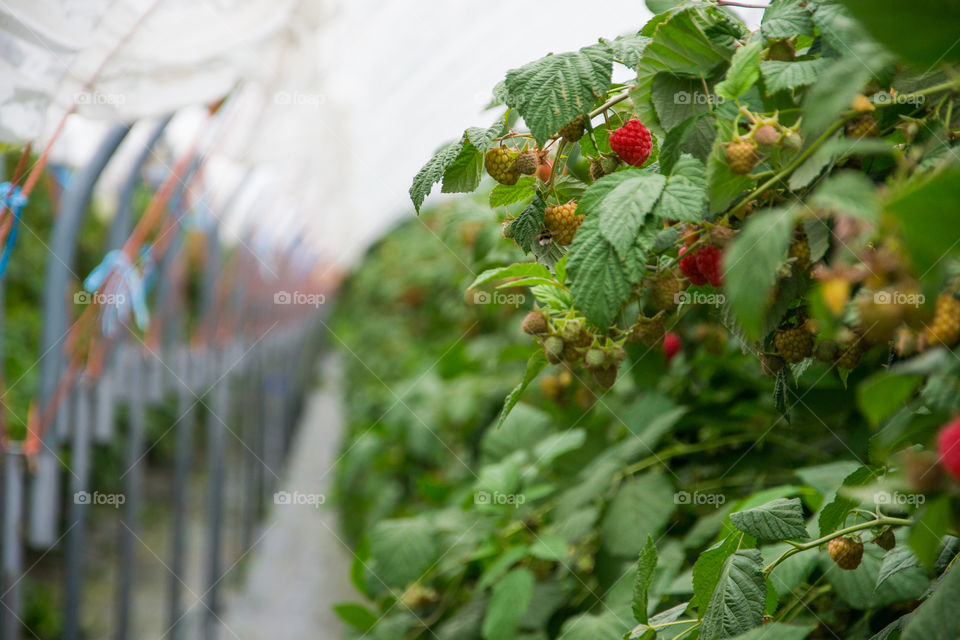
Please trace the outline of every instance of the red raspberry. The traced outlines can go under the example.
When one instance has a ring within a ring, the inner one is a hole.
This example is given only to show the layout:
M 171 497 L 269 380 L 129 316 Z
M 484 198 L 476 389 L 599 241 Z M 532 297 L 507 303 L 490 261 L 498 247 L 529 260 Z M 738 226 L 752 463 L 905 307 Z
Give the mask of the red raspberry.
M 685 255 L 688 249 L 687 247 L 681 247 L 678 254 L 680 258 L 678 265 L 684 276 L 694 285 L 701 286 L 708 282 L 706 278 L 699 270 L 697 259 L 695 252 L 689 255 Z
M 956 418 L 944 425 L 938 436 L 938 447 L 941 464 L 955 479 L 960 480 L 960 418 Z
M 663 351 L 667 362 L 669 363 L 682 349 L 682 341 L 678 334 L 671 332 L 669 332 L 664 335 L 663 346 Z
M 630 120 L 610 135 L 609 140 L 610 147 L 625 163 L 635 166 L 642 166 L 650 156 L 652 148 L 652 140 L 650 132 L 637 118 Z
M 723 253 L 720 249 L 711 245 L 706 245 L 699 249 L 695 256 L 696 262 L 696 266 L 700 274 L 712 285 L 716 287 L 722 286 L 723 282 L 723 269 L 722 265 Z

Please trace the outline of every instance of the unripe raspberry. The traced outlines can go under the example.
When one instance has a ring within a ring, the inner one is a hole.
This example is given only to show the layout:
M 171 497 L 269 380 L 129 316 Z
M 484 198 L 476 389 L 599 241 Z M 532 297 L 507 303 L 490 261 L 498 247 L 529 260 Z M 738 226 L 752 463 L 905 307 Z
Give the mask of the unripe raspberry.
M 622 161 L 633 166 L 642 166 L 650 156 L 652 149 L 652 137 L 649 131 L 637 118 L 628 121 L 620 128 L 612 132 L 609 138 L 610 147 L 619 157 Z
M 516 160 L 516 167 L 518 172 L 523 175 L 532 175 L 536 173 L 539 162 L 536 152 L 530 151 L 519 154 Z
M 780 331 L 774 338 L 774 343 L 778 351 L 784 358 L 787 362 L 795 364 L 801 362 L 812 354 L 813 346 L 813 337 L 806 328 L 801 326 Z
M 810 268 L 811 260 L 811 253 L 809 243 L 805 233 L 800 232 L 797 237 L 790 246 L 789 253 L 789 257 L 794 259 L 794 263 L 800 271 L 805 271 Z
M 856 367 L 866 350 L 866 343 L 858 336 L 849 342 L 841 345 L 841 351 L 836 361 L 836 366 L 841 369 L 851 370 Z
M 934 451 L 925 450 L 921 451 L 911 450 L 904 455 L 904 470 L 907 481 L 912 490 L 924 494 L 937 492 L 942 488 L 944 480 L 944 468 L 940 464 L 938 455 Z
M 846 124 L 846 133 L 848 137 L 856 138 L 877 137 L 879 130 L 876 121 L 872 115 L 868 113 L 851 121 Z
M 564 343 L 563 339 L 557 336 L 549 336 L 544 340 L 543 344 L 546 354 L 559 357 L 564 348 Z
M 578 318 L 569 318 L 564 320 L 560 328 L 560 337 L 566 342 L 574 343 L 580 341 L 584 328 L 583 321 Z
M 791 131 L 783 136 L 781 143 L 782 147 L 792 151 L 799 151 L 803 145 L 802 137 L 797 133 Z
M 613 344 L 606 350 L 606 355 L 608 363 L 618 365 L 626 358 L 626 350 L 619 344 Z
M 756 164 L 759 158 L 756 145 L 751 141 L 741 139 L 728 144 L 725 151 L 726 160 L 732 172 L 739 175 L 749 174 Z
M 587 119 L 585 115 L 581 114 L 565 125 L 558 131 L 558 135 L 560 136 L 569 143 L 577 142 L 583 135 Z
M 633 345 L 638 342 L 648 347 L 654 347 L 661 344 L 664 339 L 665 329 L 663 314 L 658 314 L 652 318 L 640 317 L 632 328 L 629 340 Z
M 544 216 L 544 228 L 551 233 L 554 242 L 565 247 L 571 243 L 576 232 L 583 221 L 583 216 L 576 214 L 577 202 L 569 202 L 565 204 L 546 208 Z
M 514 237 L 513 223 L 514 221 L 513 219 L 509 219 L 504 221 L 501 225 L 501 236 L 505 239 L 513 239 Z
M 888 551 L 896 546 L 896 539 L 893 530 L 888 528 L 876 536 L 873 542 L 883 550 Z
M 753 133 L 754 139 L 759 147 L 771 147 L 777 145 L 780 141 L 781 135 L 773 125 L 765 124 L 756 128 Z
M 868 98 L 860 92 L 853 97 L 851 104 L 851 109 L 855 111 L 864 112 L 870 112 L 875 111 L 875 108 Z
M 584 358 L 584 361 L 587 367 L 596 368 L 602 367 L 606 361 L 606 354 L 601 349 L 595 348 L 591 348 L 586 351 Z
M 611 388 L 615 383 L 618 371 L 618 367 L 610 366 L 591 370 L 592 374 L 598 385 L 605 389 Z
M 938 449 L 941 465 L 952 475 L 955 480 L 960 480 L 960 418 L 955 418 L 942 427 L 938 435 Z
M 784 61 L 789 62 L 795 60 L 795 47 L 792 41 L 788 39 L 772 41 L 767 49 L 766 60 Z
M 850 537 L 842 536 L 828 541 L 828 552 L 833 561 L 842 569 L 847 570 L 854 570 L 860 566 L 862 560 L 864 549 L 862 542 Z
M 771 354 L 761 353 L 759 359 L 761 367 L 761 371 L 765 376 L 773 378 L 776 377 L 785 365 L 784 359 L 779 356 Z
M 817 344 L 814 351 L 814 358 L 820 362 L 827 363 L 834 363 L 840 354 L 840 348 L 837 342 L 831 339 L 825 339 Z
M 695 253 L 688 253 L 688 247 L 681 247 L 678 254 L 680 257 L 678 265 L 682 273 L 693 285 L 700 286 L 707 283 L 707 279 L 699 270 Z
M 541 335 L 547 333 L 548 329 L 548 323 L 542 311 L 536 310 L 532 310 L 524 318 L 521 327 L 524 332 L 530 335 Z
M 517 183 L 520 174 L 517 168 L 516 161 L 519 153 L 516 150 L 505 147 L 495 147 L 486 152 L 484 164 L 489 175 L 502 184 L 509 185 L 513 185 Z
M 953 346 L 960 337 L 960 302 L 951 295 L 943 294 L 937 297 L 935 312 L 931 324 L 925 329 L 925 337 L 932 346 L 938 344 L 949 347 Z
M 590 167 L 590 176 L 594 181 L 606 175 L 613 173 L 619 164 L 619 158 L 612 156 L 603 156 L 598 158 L 594 158 L 591 162 Z
M 648 286 L 650 294 L 650 301 L 654 309 L 668 311 L 673 309 L 677 303 L 677 295 L 681 290 L 681 283 L 671 271 L 666 271 L 648 281 Z

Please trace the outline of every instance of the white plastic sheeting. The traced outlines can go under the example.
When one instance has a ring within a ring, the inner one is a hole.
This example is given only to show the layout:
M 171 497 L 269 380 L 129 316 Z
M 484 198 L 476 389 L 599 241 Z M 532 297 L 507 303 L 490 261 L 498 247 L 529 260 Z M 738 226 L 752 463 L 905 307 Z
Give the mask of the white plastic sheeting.
M 105 121 L 138 120 L 182 111 L 170 126 L 158 163 L 167 164 L 187 147 L 204 120 L 202 106 L 230 93 L 207 169 L 194 196 L 210 199 L 212 211 L 223 217 L 226 236 L 236 239 L 254 237 L 265 252 L 295 244 L 311 249 L 329 264 L 346 265 L 400 216 L 412 215 L 407 193 L 411 178 L 436 147 L 469 126 L 490 124 L 496 114 L 483 111 L 492 87 L 508 70 L 550 52 L 569 50 L 635 30 L 651 16 L 641 0 L 610 0 L 586 5 L 580 0 L 542 0 L 519 3 L 507 0 L 230 0 L 5 0 L 0 3 L 0 142 L 44 144 L 69 108 L 76 112 L 54 149 L 57 160 L 80 164 L 89 154 Z

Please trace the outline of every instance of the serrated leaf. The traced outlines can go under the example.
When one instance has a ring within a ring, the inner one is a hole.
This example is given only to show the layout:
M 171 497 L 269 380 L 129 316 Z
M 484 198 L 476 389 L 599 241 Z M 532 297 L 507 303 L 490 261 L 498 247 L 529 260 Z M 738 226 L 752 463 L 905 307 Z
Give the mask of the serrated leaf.
M 508 71 L 505 83 L 507 105 L 517 110 L 523 118 L 538 144 L 542 145 L 562 127 L 579 115 L 588 113 L 598 99 L 602 98 L 609 87 L 612 71 L 613 52 L 608 45 L 602 43 L 582 48 L 576 52 L 553 54 L 519 68 Z
M 722 23 L 724 19 L 719 14 L 702 6 L 693 6 L 668 15 L 665 20 L 657 25 L 640 61 L 637 82 L 631 94 L 639 119 L 656 134 L 663 135 L 665 130 L 660 123 L 652 102 L 653 81 L 662 71 L 674 75 L 689 75 L 695 77 L 710 77 L 718 66 L 726 63 L 733 54 L 732 39 L 729 47 L 709 37 L 706 31 Z
M 848 214 L 872 223 L 876 222 L 879 218 L 881 206 L 880 199 L 876 192 L 874 183 L 863 173 L 855 171 L 842 171 L 830 175 L 816 190 L 810 200 L 810 205 L 835 212 Z
M 960 600 L 960 563 L 956 563 L 943 575 L 932 595 L 913 612 L 902 633 L 901 640 L 956 640 L 956 625 L 946 621 L 955 621 L 957 604 Z
M 879 589 L 882 584 L 896 574 L 907 570 L 920 569 L 920 565 L 919 561 L 907 545 L 898 545 L 886 552 L 883 558 L 876 583 L 876 589 Z
M 512 570 L 494 585 L 488 605 L 482 628 L 482 635 L 485 640 L 511 640 L 515 638 L 520 621 L 526 610 L 532 597 L 535 580 L 533 575 L 528 569 L 520 568 Z
M 672 172 L 674 164 L 679 160 L 687 139 L 701 124 L 705 124 L 713 134 L 713 127 L 709 120 L 702 118 L 710 112 L 705 111 L 694 115 L 668 132 L 661 147 L 659 162 L 662 172 L 668 174 Z M 711 144 L 707 146 L 706 153 L 701 157 L 704 159 L 709 156 L 712 139 Z
M 441 180 L 448 167 L 456 161 L 463 147 L 463 140 L 449 143 L 440 148 L 434 155 L 421 169 L 414 178 L 409 194 L 417 212 L 419 212 L 425 197 L 430 193 L 433 185 Z
M 532 244 L 537 236 L 543 228 L 545 204 L 541 196 L 537 194 L 531 202 L 510 225 L 516 242 L 524 252 L 530 252 Z
M 806 529 L 801 502 L 798 497 L 788 499 L 777 499 L 760 506 L 731 514 L 730 518 L 736 528 L 763 541 L 778 541 L 788 539 L 801 539 L 809 537 Z
M 637 573 L 634 581 L 632 607 L 635 619 L 640 623 L 646 623 L 648 619 L 648 592 L 652 583 L 657 563 L 657 551 L 652 536 L 648 534 L 646 543 L 639 553 Z
M 702 162 L 694 158 L 684 157 L 677 161 L 667 181 L 653 214 L 662 220 L 692 222 L 702 222 L 707 199 L 706 180 L 706 170 Z
M 630 170 L 619 172 L 603 177 L 588 188 L 578 204 L 578 213 L 597 219 L 599 232 L 610 244 L 621 258 L 625 258 L 629 250 L 634 244 L 648 213 L 652 210 L 664 187 L 666 180 L 663 175 L 641 170 Z
M 766 585 L 762 571 L 763 567 L 761 553 L 755 549 L 737 551 L 726 560 L 718 582 L 703 617 L 700 631 L 701 637 L 713 639 L 730 637 L 745 633 L 761 625 L 766 595 Z
M 601 39 L 602 42 L 609 46 L 613 53 L 613 58 L 631 69 L 636 69 L 643 52 L 646 47 L 650 42 L 650 38 L 644 36 L 637 34 L 620 36 L 612 40 L 607 40 Z
M 500 429 L 507 417 L 516 405 L 524 391 L 546 365 L 546 356 L 542 350 L 538 349 L 528 360 L 527 367 L 522 380 L 507 396 L 496 423 L 496 429 Z
M 761 34 L 769 40 L 777 40 L 791 38 L 798 35 L 813 35 L 813 26 L 810 11 L 797 0 L 778 0 L 770 5 L 768 9 L 764 12 L 761 24 Z
M 651 472 L 624 481 L 616 495 L 610 503 L 600 527 L 600 536 L 605 548 L 614 555 L 631 556 L 638 554 L 643 547 L 648 535 L 656 534 L 666 523 L 675 509 L 673 488 L 667 478 L 660 472 Z
M 599 327 L 608 326 L 632 293 L 632 285 L 626 268 L 619 258 L 615 249 L 602 235 L 599 228 L 599 217 L 592 216 L 585 219 L 574 238 L 567 267 L 569 275 L 573 280 L 570 286 L 576 306 L 590 322 Z
M 402 587 L 419 578 L 435 559 L 439 551 L 433 527 L 423 519 L 417 518 L 382 520 L 376 524 L 370 534 L 370 555 L 373 573 L 389 586 Z
M 762 49 L 762 40 L 758 36 L 750 39 L 748 43 L 738 48 L 733 55 L 730 66 L 723 81 L 717 84 L 714 89 L 719 96 L 729 100 L 736 100 L 755 84 L 760 74 L 759 62 Z
M 534 196 L 536 179 L 534 176 L 522 176 L 515 185 L 497 184 L 491 191 L 489 197 L 489 203 L 492 208 L 509 205 Z
M 511 265 L 489 269 L 479 274 L 475 280 L 469 285 L 468 289 L 474 289 L 491 282 L 508 278 L 535 277 L 547 278 L 553 280 L 552 275 L 548 269 L 538 263 L 516 263 Z
M 860 501 L 840 494 L 842 493 L 838 490 L 831 501 L 822 508 L 818 519 L 819 535 L 824 536 L 840 528 L 850 510 L 858 506 Z M 866 466 L 861 466 L 844 478 L 841 487 L 860 487 L 866 485 L 879 476 L 880 472 L 879 468 L 873 468 Z
M 730 309 L 739 322 L 748 337 L 760 339 L 766 312 L 778 270 L 785 260 L 789 245 L 792 238 L 795 219 L 793 209 L 775 209 L 753 214 L 748 220 L 727 251 L 724 261 L 725 277 L 724 291 Z
M 784 90 L 792 90 L 814 84 L 828 65 L 828 60 L 823 58 L 818 58 L 810 60 L 788 61 L 765 60 L 759 63 L 760 71 L 769 94 Z
M 483 155 L 470 141 L 465 139 L 462 144 L 460 151 L 454 161 L 443 172 L 441 192 L 446 193 L 469 193 L 474 191 L 480 184 L 483 168 Z
M 694 596 L 692 601 L 702 617 L 705 612 L 719 580 L 727 558 L 735 552 L 742 536 L 738 533 L 732 533 L 700 554 L 693 567 L 692 576 Z
M 488 128 L 474 127 L 468 128 L 464 133 L 464 139 L 468 141 L 482 153 L 497 145 L 497 139 L 504 135 L 507 131 L 507 125 L 503 120 L 499 120 Z

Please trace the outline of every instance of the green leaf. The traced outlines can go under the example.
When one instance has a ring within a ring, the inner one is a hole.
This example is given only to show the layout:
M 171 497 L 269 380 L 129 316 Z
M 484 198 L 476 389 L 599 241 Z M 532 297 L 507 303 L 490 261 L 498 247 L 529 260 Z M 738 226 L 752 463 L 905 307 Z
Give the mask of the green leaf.
M 706 170 L 702 162 L 694 158 L 684 157 L 677 161 L 655 208 L 653 212 L 656 217 L 664 220 L 692 222 L 702 222 L 707 199 L 706 180 Z
M 547 364 L 546 357 L 542 349 L 537 349 L 528 359 L 526 371 L 522 380 L 507 396 L 496 423 L 496 429 L 500 429 L 504 422 L 518 402 L 523 392 Z
M 902 407 L 924 380 L 921 376 L 891 375 L 885 372 L 878 372 L 860 384 L 857 389 L 857 400 L 859 408 L 874 428 L 878 427 L 886 418 Z
M 919 597 L 929 585 L 929 580 L 920 572 L 902 572 L 889 579 L 877 589 L 877 579 L 881 566 L 883 551 L 875 545 L 869 544 L 865 546 L 863 558 L 859 567 L 854 570 L 844 570 L 837 566 L 824 551 L 819 557 L 827 580 L 835 591 L 838 598 L 851 607 L 857 609 L 866 609 L 884 607 L 897 602 Z
M 876 588 L 879 589 L 882 584 L 895 575 L 901 572 L 909 570 L 921 571 L 919 561 L 915 555 L 907 545 L 898 545 L 885 553 L 876 582 Z
M 710 112 L 705 111 L 694 115 L 669 131 L 666 136 L 660 151 L 659 162 L 662 173 L 669 174 L 673 171 L 673 167 L 680 157 L 686 141 L 690 135 L 704 125 L 711 136 L 715 135 L 711 121 L 703 117 Z M 709 156 L 713 141 L 712 136 L 706 148 L 706 153 L 701 157 L 704 159 Z
M 535 580 L 533 574 L 527 569 L 518 567 L 505 576 L 493 587 L 482 629 L 482 635 L 485 640 L 511 640 L 516 637 L 518 626 L 530 602 L 533 592 Z
M 813 25 L 811 18 L 810 11 L 797 0 L 778 0 L 770 5 L 763 15 L 761 23 L 761 34 L 769 40 L 778 40 L 792 38 L 798 35 L 813 35 Z
M 733 54 L 732 42 L 722 44 L 709 37 L 706 32 L 725 21 L 721 14 L 703 6 L 693 6 L 668 15 L 665 21 L 656 26 L 652 40 L 647 46 L 640 61 L 637 83 L 630 93 L 639 119 L 656 134 L 661 135 L 665 132 L 654 108 L 652 98 L 654 79 L 662 72 L 677 76 L 710 77 L 718 67 L 726 63 Z
M 599 327 L 608 327 L 632 293 L 632 285 L 626 266 L 619 258 L 615 249 L 602 235 L 599 228 L 599 216 L 586 217 L 574 238 L 567 267 L 570 275 L 573 279 L 571 290 L 577 307 L 591 323 Z
M 923 564 L 928 567 L 932 567 L 937 558 L 942 541 L 950 525 L 951 509 L 949 496 L 943 495 L 928 501 L 919 511 L 915 519 L 915 524 L 911 526 L 908 538 L 909 545 Z
M 733 524 L 738 529 L 763 541 L 777 541 L 796 538 L 801 539 L 809 537 L 805 525 L 802 506 L 799 497 L 788 499 L 777 499 L 760 506 L 731 514 L 730 517 Z
M 652 536 L 648 534 L 646 543 L 639 553 L 637 573 L 634 581 L 632 606 L 635 619 L 641 623 L 646 623 L 648 619 L 648 592 L 652 583 L 657 563 L 657 551 Z
M 445 193 L 469 193 L 474 191 L 480 184 L 483 168 L 484 156 L 470 141 L 465 139 L 462 144 L 457 158 L 444 170 L 441 191 Z
M 881 50 L 859 53 L 850 51 L 848 47 L 840 50 L 847 52 L 845 56 L 827 66 L 820 75 L 818 81 L 809 88 L 804 104 L 803 129 L 806 136 L 812 139 L 818 136 L 832 124 L 845 110 L 849 109 L 853 98 L 862 88 L 870 78 L 875 70 L 883 66 L 890 58 Z M 865 55 L 872 56 L 865 59 Z
M 567 545 L 566 540 L 557 534 L 545 533 L 541 533 L 530 547 L 529 552 L 531 556 L 542 559 L 552 561 L 562 561 L 566 555 Z
M 732 121 L 719 118 L 716 122 L 716 134 L 711 152 L 707 161 L 707 178 L 709 190 L 709 213 L 714 214 L 726 211 L 729 207 L 744 191 L 753 187 L 754 183 L 753 179 L 746 175 L 734 174 L 726 162 L 724 142 L 733 139 L 733 126 Z
M 542 145 L 562 127 L 579 115 L 588 113 L 596 102 L 604 96 L 610 84 L 612 69 L 613 52 L 608 45 L 601 43 L 582 48 L 578 51 L 550 55 L 517 69 L 508 71 L 505 83 L 507 105 L 517 110 L 523 118 L 538 144 Z
M 578 212 L 588 217 L 596 217 L 600 233 L 616 251 L 621 258 L 625 258 L 628 252 L 633 245 L 648 213 L 652 210 L 666 183 L 666 178 L 660 174 L 639 170 L 629 170 L 614 173 L 598 180 L 586 190 L 578 205 Z
M 637 34 L 620 36 L 612 40 L 601 39 L 601 42 L 609 46 L 613 53 L 613 58 L 631 69 L 636 69 L 644 50 L 650 41 L 650 38 L 644 36 Z
M 957 44 L 957 26 L 960 22 L 960 7 L 956 3 L 937 0 L 924 0 L 908 3 L 897 0 L 842 0 L 850 12 L 876 39 L 906 60 L 926 69 L 940 64 L 960 61 L 960 48 Z
M 682 615 L 684 614 L 690 603 L 685 602 L 658 613 L 651 617 L 647 623 L 640 624 L 630 631 L 626 638 L 629 640 L 654 640 L 657 635 L 657 630 L 666 625 L 671 623 L 678 622 Z M 680 624 L 686 624 L 695 625 L 697 621 L 682 621 L 684 622 L 669 626 L 679 634 L 673 637 L 679 638 L 683 637 L 682 632 L 690 630 L 692 626 L 685 629 L 680 628 Z
M 820 75 L 828 66 L 828 60 L 823 58 L 818 58 L 810 60 L 790 61 L 763 61 L 759 63 L 760 71 L 769 94 L 784 90 L 792 90 L 814 84 L 818 79 Z
M 339 603 L 332 606 L 334 613 L 342 620 L 353 628 L 361 632 L 366 632 L 372 629 L 379 622 L 379 617 L 373 612 L 363 605 L 352 603 Z
M 536 464 L 542 468 L 548 467 L 555 459 L 568 452 L 577 450 L 583 446 L 587 438 L 586 430 L 581 428 L 566 430 L 561 433 L 553 434 L 541 440 L 534 449 Z
M 508 548 L 493 562 L 484 570 L 476 584 L 476 591 L 482 591 L 488 588 L 502 576 L 516 563 L 526 556 L 528 551 L 528 547 L 524 545 Z
M 916 271 L 928 278 L 939 277 L 938 269 L 943 269 L 949 258 L 960 255 L 960 245 L 952 233 L 943 233 L 947 229 L 955 229 L 960 221 L 960 169 L 953 168 L 941 172 L 928 179 L 917 180 L 896 194 L 886 206 L 886 210 L 900 225 L 899 231 Z
M 561 628 L 558 640 L 621 640 L 623 633 L 623 623 L 615 616 L 610 614 L 600 615 L 582 614 L 567 619 Z
M 370 554 L 373 573 L 386 584 L 393 587 L 404 587 L 420 577 L 438 555 L 439 550 L 432 525 L 420 518 L 398 519 L 382 520 L 376 524 L 370 534 Z
M 762 571 L 763 567 L 761 553 L 757 549 L 739 550 L 726 559 L 717 584 L 703 617 L 700 632 L 702 638 L 725 638 L 745 633 L 761 625 L 766 595 L 766 585 Z
M 743 634 L 735 636 L 732 640 L 804 640 L 814 630 L 815 626 L 802 626 L 790 625 L 778 622 L 773 622 L 751 630 Z
M 419 212 L 425 197 L 430 193 L 433 185 L 441 180 L 448 167 L 457 160 L 463 147 L 463 140 L 449 143 L 440 148 L 435 154 L 421 169 L 414 178 L 409 194 L 417 212 Z
M 545 204 L 540 194 L 537 194 L 531 203 L 527 206 L 513 222 L 511 228 L 516 242 L 524 252 L 530 252 L 532 243 L 543 228 L 545 207 Z
M 754 214 L 750 217 L 726 253 L 724 265 L 726 275 L 724 289 L 729 307 L 740 323 L 747 336 L 758 340 L 765 323 L 765 316 L 778 269 L 785 260 L 793 232 L 795 222 L 793 209 L 774 209 Z
M 491 282 L 508 278 L 533 277 L 538 277 L 547 278 L 553 280 L 552 276 L 547 268 L 537 263 L 516 263 L 508 266 L 489 269 L 479 274 L 475 280 L 469 285 L 468 289 L 474 289 Z
M 831 211 L 851 215 L 871 223 L 875 222 L 879 219 L 881 206 L 880 199 L 876 192 L 875 186 L 872 180 L 861 172 L 853 171 L 842 171 L 831 175 L 817 188 L 810 200 L 811 206 L 818 207 Z
M 849 512 L 860 504 L 858 500 L 842 495 L 842 490 L 836 492 L 833 499 L 822 508 L 818 519 L 819 535 L 824 536 L 840 528 Z M 866 466 L 861 466 L 844 478 L 841 487 L 860 487 L 868 484 L 880 475 L 881 471 L 879 468 L 873 468 Z
M 717 95 L 729 100 L 734 100 L 738 98 L 754 85 L 759 77 L 760 73 L 759 63 L 763 44 L 761 38 L 755 36 L 745 45 L 736 50 L 732 58 L 731 63 L 724 80 L 714 87 Z
M 609 505 L 600 527 L 600 537 L 606 549 L 614 555 L 633 556 L 639 553 L 644 546 L 648 535 L 656 535 L 669 519 L 676 507 L 674 503 L 674 490 L 667 478 L 661 472 L 650 472 L 641 476 L 628 479 L 622 483 L 618 492 Z
M 960 600 L 960 563 L 956 563 L 942 576 L 931 596 L 914 611 L 903 630 L 901 640 L 956 640 L 956 612 L 957 604 Z
M 522 176 L 515 185 L 497 184 L 491 191 L 489 197 L 489 203 L 492 208 L 512 204 L 534 196 L 536 178 L 533 176 Z
M 692 579 L 694 592 L 693 603 L 702 617 L 705 612 L 722 573 L 726 561 L 737 549 L 743 535 L 735 531 L 700 554 L 692 569 Z

